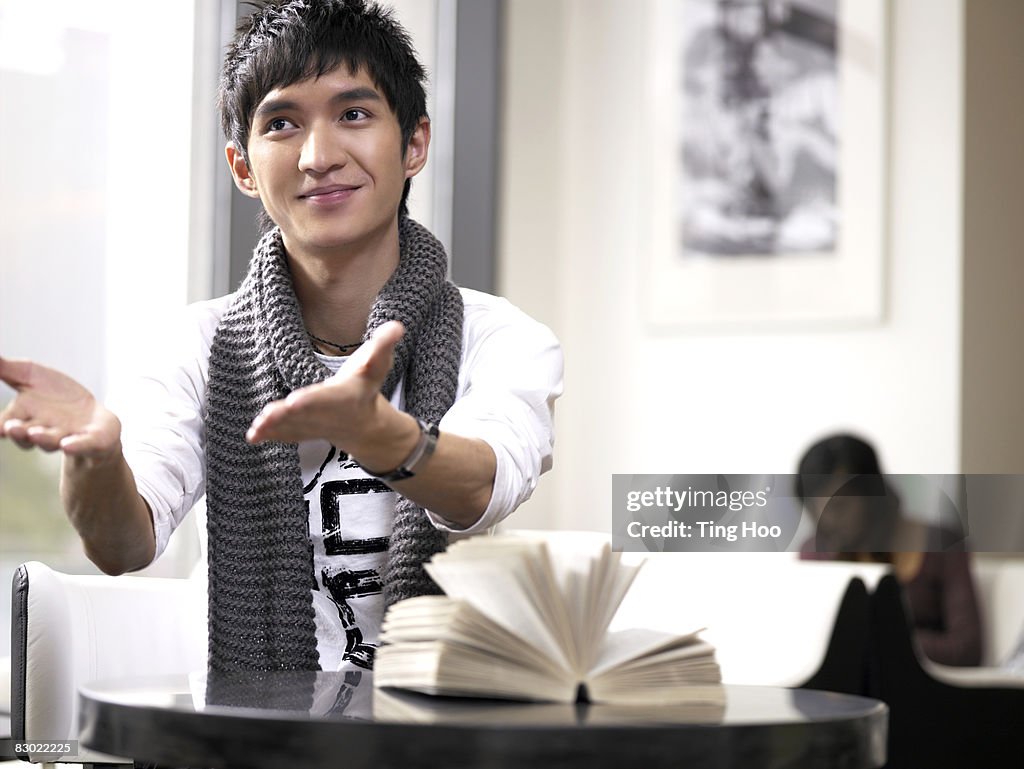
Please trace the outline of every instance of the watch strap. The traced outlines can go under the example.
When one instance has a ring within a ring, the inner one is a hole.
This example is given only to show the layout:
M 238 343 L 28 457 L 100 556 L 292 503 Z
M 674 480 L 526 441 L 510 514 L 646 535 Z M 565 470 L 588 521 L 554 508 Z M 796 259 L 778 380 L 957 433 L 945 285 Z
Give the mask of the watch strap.
M 386 473 L 376 473 L 364 467 L 367 473 L 385 482 L 399 481 L 413 477 L 418 469 L 434 452 L 439 435 L 439 429 L 436 425 L 417 418 L 417 422 L 420 429 L 420 435 L 416 445 L 406 459 L 395 469 Z

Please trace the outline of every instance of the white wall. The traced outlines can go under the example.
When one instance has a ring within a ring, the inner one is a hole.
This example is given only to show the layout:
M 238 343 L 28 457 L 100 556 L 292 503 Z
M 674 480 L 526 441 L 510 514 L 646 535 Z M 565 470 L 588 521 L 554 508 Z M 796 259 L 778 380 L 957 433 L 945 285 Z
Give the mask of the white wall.
M 612 473 L 694 473 L 791 472 L 802 450 L 819 434 L 841 428 L 856 429 L 876 442 L 889 472 L 957 473 L 960 457 L 961 180 L 963 19 L 960 0 L 901 0 L 891 3 L 890 188 L 886 319 L 879 325 L 844 331 L 805 330 L 738 334 L 659 332 L 644 324 L 639 288 L 643 216 L 638 202 L 648 181 L 641 173 L 645 137 L 643 3 L 626 0 L 519 0 L 509 4 L 500 258 L 501 292 L 557 331 L 566 353 L 566 394 L 558 405 L 556 468 L 516 516 L 518 526 L 609 528 Z

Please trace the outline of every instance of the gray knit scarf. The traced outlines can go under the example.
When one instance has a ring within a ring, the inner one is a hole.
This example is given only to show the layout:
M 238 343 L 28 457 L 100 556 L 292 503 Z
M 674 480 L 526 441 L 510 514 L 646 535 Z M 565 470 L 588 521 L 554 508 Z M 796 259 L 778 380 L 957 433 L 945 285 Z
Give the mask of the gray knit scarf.
M 209 549 L 209 660 L 211 670 L 313 670 L 319 668 L 311 593 L 315 585 L 306 507 L 296 445 L 272 442 L 251 446 L 243 438 L 254 417 L 267 405 L 295 389 L 323 381 L 331 372 L 318 360 L 306 334 L 279 229 L 269 231 L 256 246 L 248 274 L 217 328 L 210 354 L 206 424 L 207 490 Z M 398 382 L 403 379 L 406 411 L 435 424 L 454 403 L 461 352 L 463 305 L 459 289 L 446 279 L 447 259 L 441 244 L 422 226 L 404 216 L 400 222 L 400 265 L 376 298 L 368 319 L 366 337 L 387 320 L 401 320 L 407 332 L 396 348 L 395 364 L 381 391 L 390 398 Z M 439 592 L 422 568 L 423 562 L 446 547 L 447 536 L 433 527 L 418 504 L 399 496 L 382 579 L 386 605 L 410 596 Z

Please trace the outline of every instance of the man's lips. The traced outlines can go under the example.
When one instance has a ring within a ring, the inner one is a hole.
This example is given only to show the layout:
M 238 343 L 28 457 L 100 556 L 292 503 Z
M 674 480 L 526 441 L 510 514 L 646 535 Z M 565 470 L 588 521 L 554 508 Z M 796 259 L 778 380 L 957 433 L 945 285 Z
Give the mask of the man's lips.
M 308 199 L 315 202 L 326 202 L 345 199 L 353 192 L 359 188 L 359 185 L 341 184 L 335 184 L 314 188 L 299 195 L 300 199 Z

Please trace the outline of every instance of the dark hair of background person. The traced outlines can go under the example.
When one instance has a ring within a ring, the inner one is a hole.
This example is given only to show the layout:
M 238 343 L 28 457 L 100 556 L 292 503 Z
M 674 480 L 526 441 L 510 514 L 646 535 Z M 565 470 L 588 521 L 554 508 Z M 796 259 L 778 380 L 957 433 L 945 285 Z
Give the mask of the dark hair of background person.
M 881 481 L 882 470 L 875 449 L 864 440 L 852 434 L 844 434 L 833 435 L 818 441 L 808 448 L 799 462 L 795 483 L 797 497 L 803 502 L 808 497 L 817 496 L 829 476 L 842 475 L 856 476 L 860 475 L 875 476 Z
M 812 497 L 853 497 L 860 501 L 859 514 L 862 527 L 855 540 L 858 546 L 871 553 L 872 559 L 888 562 L 891 558 L 889 551 L 899 516 L 900 500 L 895 490 L 885 480 L 876 451 L 866 440 L 852 434 L 844 433 L 832 435 L 818 441 L 808 448 L 799 463 L 797 476 L 794 481 L 796 494 L 805 508 L 810 509 L 806 500 Z M 824 519 L 837 513 L 832 502 L 827 502 L 821 514 L 820 526 L 824 523 Z M 843 544 L 843 551 L 854 549 L 854 540 Z M 845 509 L 839 515 L 850 516 L 850 511 Z

